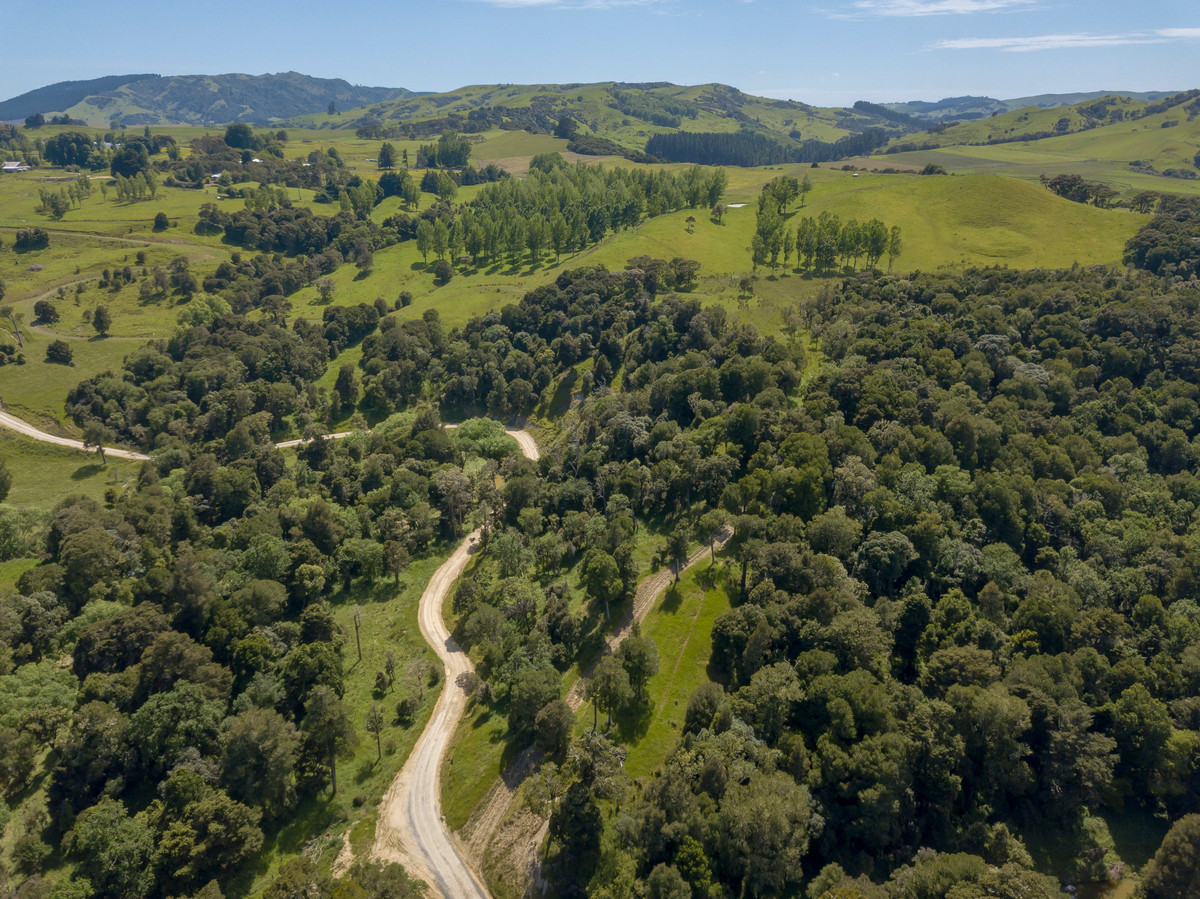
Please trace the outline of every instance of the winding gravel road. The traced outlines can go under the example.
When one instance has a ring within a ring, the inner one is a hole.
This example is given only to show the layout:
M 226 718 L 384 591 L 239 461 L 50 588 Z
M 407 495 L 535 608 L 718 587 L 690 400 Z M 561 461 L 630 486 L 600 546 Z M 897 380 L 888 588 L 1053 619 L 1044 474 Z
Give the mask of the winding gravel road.
M 467 536 L 447 561 L 434 573 L 419 602 L 419 621 L 422 635 L 444 663 L 444 686 L 431 717 L 407 761 L 385 795 L 380 806 L 373 856 L 402 863 L 411 873 L 424 879 L 436 892 L 448 899 L 488 899 L 489 894 L 482 882 L 468 864 L 456 838 L 450 833 L 441 813 L 440 764 L 467 703 L 466 694 L 458 684 L 459 676 L 473 669 L 469 659 L 451 637 L 441 614 L 445 599 L 477 547 L 479 530 Z M 527 459 L 538 460 L 539 450 L 532 436 L 522 430 L 509 430 Z
M 407 762 L 386 793 L 380 807 L 373 856 L 399 862 L 447 899 L 490 899 L 490 894 L 466 861 L 458 842 L 443 821 L 440 798 L 440 767 L 468 698 L 457 682 L 460 675 L 473 669 L 469 659 L 451 637 L 441 614 L 446 597 L 476 549 L 480 531 L 476 530 L 467 536 L 445 563 L 436 570 L 419 601 L 420 632 L 443 662 L 445 684 L 432 715 Z M 49 434 L 8 413 L 0 412 L 0 425 L 43 442 L 90 452 L 80 441 Z M 541 456 L 535 439 L 525 430 L 512 429 L 505 431 L 516 440 L 523 455 L 535 461 Z M 135 461 L 148 460 L 149 455 L 107 446 L 104 454 Z M 279 448 L 295 447 L 308 441 L 298 438 L 275 444 Z M 348 436 L 352 431 L 326 435 L 334 440 Z
M 4 427 L 39 441 L 87 452 L 95 452 L 92 448 L 85 446 L 82 441 L 50 434 L 39 429 L 17 417 L 5 412 L 0 412 L 0 426 Z M 104 447 L 105 456 L 134 461 L 148 461 L 151 457 L 144 453 L 112 447 Z M 276 443 L 275 447 L 279 449 L 299 446 L 308 442 L 308 438 L 299 438 Z M 341 432 L 332 434 L 324 435 L 326 439 L 339 439 L 349 436 L 352 432 Z M 525 438 L 532 440 L 526 433 Z
M 86 452 L 94 452 L 91 448 L 85 447 L 82 441 L 51 435 L 6 412 L 0 412 L 0 425 L 21 434 L 42 442 L 80 450 Z M 135 461 L 144 461 L 149 460 L 150 456 L 138 452 L 116 448 L 104 447 L 105 456 Z
M 445 684 L 432 715 L 409 758 L 381 801 L 372 856 L 400 863 L 447 899 L 490 899 L 490 893 L 465 859 L 468 852 L 446 826 L 440 807 L 440 769 L 445 753 L 466 705 L 467 696 L 458 683 L 459 675 L 473 670 L 469 658 L 453 640 L 441 615 L 445 599 L 477 548 L 479 530 L 468 535 L 431 578 L 419 602 L 419 623 L 422 634 L 443 662 Z M 540 754 L 532 747 L 518 756 L 489 792 L 463 830 L 475 855 L 481 856 L 509 808 L 516 790 L 536 765 Z M 641 583 L 631 606 L 606 640 L 605 653 L 613 652 L 650 610 L 672 580 L 673 572 L 664 568 Z M 47 443 L 91 452 L 79 441 L 48 434 L 8 413 L 0 412 L 0 426 Z M 537 461 L 541 454 L 534 438 L 524 429 L 506 429 L 528 459 Z M 582 706 L 589 669 L 568 694 L 567 701 L 575 711 Z M 151 458 L 145 454 L 106 446 L 107 456 L 138 461 Z M 711 551 L 701 546 L 691 554 L 680 570 L 690 568 Z M 289 448 L 308 442 L 303 438 L 276 443 L 276 448 Z M 353 431 L 325 435 L 330 439 L 345 438 Z M 730 539 L 729 530 L 716 543 L 720 547 Z

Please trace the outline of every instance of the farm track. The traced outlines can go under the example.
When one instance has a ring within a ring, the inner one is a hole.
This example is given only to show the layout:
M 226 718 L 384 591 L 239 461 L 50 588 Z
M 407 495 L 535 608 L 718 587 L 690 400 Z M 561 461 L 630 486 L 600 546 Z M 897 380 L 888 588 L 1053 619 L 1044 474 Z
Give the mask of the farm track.
M 42 442 L 87 452 L 94 452 L 89 448 L 84 446 L 83 441 L 52 435 L 39 429 L 19 418 L 6 412 L 0 412 L 0 426 Z M 104 447 L 104 455 L 126 460 L 137 461 L 145 461 L 151 459 L 148 455 L 134 451 L 111 447 Z
M 453 640 L 441 615 L 446 597 L 476 549 L 480 531 L 470 533 L 445 563 L 436 570 L 419 602 L 420 631 L 445 665 L 443 688 L 431 718 L 406 763 L 386 793 L 380 807 L 373 856 L 400 862 L 447 899 L 466 897 L 488 899 L 489 893 L 467 862 L 457 840 L 446 826 L 441 811 L 439 768 L 466 704 L 466 694 L 458 684 L 458 676 L 473 670 L 469 658 Z M 45 443 L 91 452 L 81 441 L 49 434 L 8 413 L 0 412 L 0 426 Z M 525 430 L 508 430 L 526 457 L 536 461 L 540 455 L 535 439 Z M 150 460 L 149 455 L 107 446 L 104 454 L 135 461 Z M 339 855 L 337 866 L 344 870 L 353 858 L 346 845 Z M 276 443 L 277 448 L 295 447 L 308 441 L 303 438 Z M 353 431 L 327 435 L 331 440 L 349 436 Z
M 42 442 L 91 453 L 96 451 L 84 445 L 82 441 L 50 434 L 7 412 L 0 412 L 0 426 Z M 149 455 L 135 451 L 105 446 L 103 455 L 133 461 L 147 461 L 151 459 Z M 278 449 L 295 447 L 308 442 L 307 437 L 279 442 L 273 445 Z M 341 439 L 354 432 L 340 432 L 333 434 L 325 435 L 327 439 Z
M 488 899 L 488 891 L 467 861 L 456 837 L 448 830 L 441 812 L 440 766 L 468 700 L 458 681 L 460 676 L 473 670 L 470 660 L 452 638 L 442 617 L 443 603 L 477 547 L 478 530 L 467 536 L 447 561 L 434 574 L 420 600 L 418 613 L 421 633 L 445 665 L 444 686 L 431 717 L 408 760 L 387 791 L 380 805 L 373 856 L 401 863 L 446 899 L 469 897 Z M 539 459 L 539 450 L 531 435 L 522 430 L 509 430 L 528 459 Z
M 531 746 L 517 755 L 493 785 L 461 831 L 466 847 L 476 859 L 482 859 L 507 816 L 516 791 L 542 760 L 543 754 L 536 746 Z M 664 568 L 644 579 L 639 585 L 633 602 L 606 638 L 604 650 L 581 674 L 565 698 L 573 711 L 578 712 L 586 700 L 586 686 L 600 658 L 615 651 L 632 632 L 635 623 L 643 621 L 676 577 L 672 569 Z M 703 560 L 712 551 L 706 546 L 702 546 L 691 553 L 679 574 Z M 732 536 L 732 529 L 727 529 L 716 542 L 716 548 L 723 548 Z M 542 831 L 538 831 L 537 839 L 541 839 Z

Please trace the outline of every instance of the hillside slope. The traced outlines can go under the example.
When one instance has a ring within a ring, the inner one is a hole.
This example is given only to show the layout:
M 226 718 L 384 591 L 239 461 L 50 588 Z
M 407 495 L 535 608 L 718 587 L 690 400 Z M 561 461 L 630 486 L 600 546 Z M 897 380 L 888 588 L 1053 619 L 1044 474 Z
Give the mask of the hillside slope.
M 1055 108 L 1080 104 L 1110 96 L 1118 96 L 1145 102 L 1154 101 L 1168 96 L 1173 92 L 1167 91 L 1133 92 L 1129 91 L 1092 91 L 1069 93 L 1052 93 L 1009 99 L 975 96 L 965 96 L 944 98 L 936 102 L 924 101 L 909 101 L 881 104 L 892 111 L 938 121 L 979 119 L 1028 107 Z
M 991 170 L 1031 180 L 1067 172 L 1105 183 L 1123 195 L 1145 190 L 1195 194 L 1200 188 L 1200 167 L 1196 166 L 1200 144 L 1200 91 L 1192 90 L 1147 104 L 1114 96 L 1071 107 L 1041 109 L 1032 107 L 984 121 L 942 126 L 895 140 L 884 150 L 890 164 L 921 166 L 932 163 L 950 170 Z
M 447 128 L 469 133 L 496 127 L 550 131 L 565 117 L 579 133 L 606 139 L 626 148 L 642 149 L 652 135 L 681 131 L 711 133 L 762 133 L 778 141 L 797 145 L 808 140 L 831 141 L 875 127 L 897 128 L 894 123 L 868 113 L 847 109 L 825 109 L 790 100 L 777 100 L 753 96 L 724 84 L 681 86 L 663 82 L 638 83 L 602 82 L 590 84 L 472 85 L 451 92 L 413 96 L 375 104 L 337 116 L 307 115 L 294 120 L 296 125 L 326 128 L 398 127 L 407 136 L 430 137 Z
M 0 104 L 0 109 L 12 112 L 0 118 L 11 118 L 38 113 L 66 113 L 95 127 L 105 127 L 115 120 L 126 126 L 175 124 L 214 125 L 237 121 L 270 122 L 308 113 L 327 111 L 331 102 L 340 110 L 411 95 L 410 91 L 397 88 L 355 86 L 341 79 L 320 79 L 294 72 L 253 75 L 240 74 L 163 76 L 155 75 L 112 76 L 85 82 L 65 82 L 34 91 Z
M 16 121 L 40 113 L 64 110 L 79 103 L 89 96 L 116 89 L 125 84 L 160 77 L 153 74 L 135 74 L 106 76 L 94 79 L 60 82 L 36 89 L 0 102 L 0 121 Z
M 902 152 L 906 150 L 1035 141 L 1083 132 L 1098 132 L 1088 137 L 1089 144 L 1113 134 L 1160 129 L 1165 131 L 1181 124 L 1191 125 L 1200 112 L 1200 90 L 1190 90 L 1149 102 L 1116 95 L 1108 95 L 1074 105 L 1050 108 L 1031 106 L 997 115 L 983 121 L 966 121 L 935 125 L 928 130 L 894 141 L 886 152 Z M 1177 138 L 1177 132 L 1163 137 Z

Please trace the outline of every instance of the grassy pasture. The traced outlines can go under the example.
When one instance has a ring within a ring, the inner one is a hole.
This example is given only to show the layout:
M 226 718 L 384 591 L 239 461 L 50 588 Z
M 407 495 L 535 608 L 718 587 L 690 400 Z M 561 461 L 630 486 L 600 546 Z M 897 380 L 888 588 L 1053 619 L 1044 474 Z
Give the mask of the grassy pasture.
M 426 685 L 419 709 L 411 722 L 403 725 L 396 720 L 396 702 L 407 694 L 418 695 L 409 666 L 422 659 L 435 671 L 441 672 L 435 655 L 421 637 L 417 617 L 418 600 L 430 576 L 445 559 L 451 547 L 439 547 L 431 557 L 414 562 L 403 575 L 397 588 L 389 577 L 371 584 L 355 583 L 350 591 L 339 589 L 329 600 L 335 619 L 345 635 L 345 702 L 360 739 L 352 757 L 338 762 L 339 793 L 333 797 L 327 791 L 300 806 L 283 827 L 267 834 L 264 868 L 254 872 L 256 888 L 274 876 L 281 862 L 301 851 L 314 834 L 321 834 L 319 848 L 322 865 L 330 866 L 340 850 L 342 834 L 349 829 L 351 845 L 357 856 L 366 853 L 373 841 L 376 813 L 380 799 L 406 760 L 433 709 L 442 684 Z M 381 694 L 375 690 L 376 673 L 383 670 L 388 651 L 396 656 L 397 670 L 395 685 Z M 374 736 L 365 732 L 364 721 L 372 704 L 382 711 L 386 725 L 380 736 L 381 760 Z M 354 620 L 356 609 L 360 614 L 359 634 L 363 659 L 358 659 Z
M 598 245 L 580 253 L 565 256 L 556 264 L 547 256 L 538 267 L 489 266 L 456 275 L 448 284 L 436 287 L 413 242 L 376 254 L 376 268 L 365 278 L 348 268 L 336 274 L 335 303 L 371 302 L 379 295 L 391 303 L 403 289 L 414 293 L 414 303 L 397 314 L 402 318 L 416 318 L 435 307 L 448 326 L 459 325 L 470 317 L 518 300 L 525 292 L 556 277 L 562 269 L 597 262 L 618 269 L 635 255 L 694 257 L 702 263 L 702 281 L 694 291 L 700 298 L 737 309 L 761 328 L 777 330 L 783 306 L 819 289 L 826 280 L 761 269 L 752 299 L 740 298 L 736 280 L 750 271 L 749 247 L 755 224 L 754 199 L 762 183 L 781 173 L 811 173 L 815 186 L 805 207 L 789 210 L 793 219 L 830 210 L 845 220 L 878 218 L 902 228 L 906 250 L 896 264 L 898 270 L 935 269 L 942 266 L 1006 264 L 1026 267 L 1119 262 L 1124 243 L 1147 218 L 1130 212 L 1094 209 L 1065 201 L 1041 187 L 994 175 L 945 178 L 864 174 L 854 179 L 850 173 L 825 169 L 811 170 L 796 168 L 732 170 L 727 200 L 748 205 L 727 211 L 723 225 L 714 224 L 706 210 L 684 210 L 645 221 L 635 228 L 609 235 Z M 315 288 L 293 297 L 296 313 L 321 315 Z
M 0 563 L 0 596 L 10 591 L 15 591 L 16 584 L 22 574 L 28 569 L 37 565 L 40 560 L 33 558 L 18 558 Z
M 1051 130 L 1060 117 L 1067 116 L 1073 129 L 1083 128 L 1083 119 L 1069 108 L 1042 110 L 1030 109 L 1010 112 L 992 119 L 958 124 L 935 136 L 921 134 L 899 139 L 896 144 L 920 143 L 925 140 L 936 140 L 940 149 L 874 156 L 871 164 L 883 167 L 899 164 L 921 166 L 932 162 L 953 171 L 970 170 L 1005 174 L 1028 181 L 1063 173 L 1078 174 L 1090 180 L 1104 181 L 1126 196 L 1144 190 L 1197 195 L 1200 191 L 1200 180 L 1189 180 L 1135 171 L 1129 163 L 1139 161 L 1162 172 L 1168 169 L 1194 170 L 1194 156 L 1200 143 L 1200 121 L 1177 107 L 1142 118 L 1120 121 L 1085 130 L 1036 140 L 984 145 L 983 141 L 1001 136 Z M 1126 102 L 1121 105 L 1130 110 L 1143 104 Z
M 712 627 L 717 617 L 731 608 L 730 597 L 723 583 L 724 571 L 719 561 L 715 567 L 706 561 L 689 570 L 665 594 L 643 624 L 643 634 L 655 642 L 659 656 L 659 672 L 648 682 L 646 712 L 624 723 L 636 735 L 628 748 L 626 769 L 634 779 L 650 775 L 667 757 L 679 740 L 689 697 L 694 690 L 709 680 L 707 668 L 712 649 Z
M 493 708 L 472 704 L 458 725 L 442 767 L 442 803 L 447 822 L 453 831 L 461 828 L 495 781 L 526 742 L 515 744 L 509 739 L 506 707 Z M 581 670 L 599 651 L 604 637 L 613 626 L 611 621 L 605 621 L 602 608 L 589 602 L 578 580 L 579 572 L 577 567 L 566 576 L 572 597 L 571 611 L 582 617 L 580 661 L 565 671 L 562 678 L 564 695 L 578 678 Z M 635 536 L 634 558 L 643 577 L 653 572 L 652 557 L 666 539 L 665 522 L 652 522 L 640 528 Z M 449 596 L 442 613 L 453 632 L 457 618 Z M 585 704 L 576 717 L 581 727 L 591 725 L 591 706 Z M 618 621 L 627 610 L 628 601 L 611 606 L 612 621 Z M 470 577 L 480 561 L 476 560 L 469 565 L 463 577 Z
M 5 429 L 0 431 L 0 456 L 12 475 L 12 486 L 6 502 L 17 507 L 49 510 L 68 495 L 81 494 L 103 502 L 106 489 L 127 484 L 135 479 L 141 463 L 109 457 L 107 465 L 102 464 L 97 455 L 54 445 L 43 444 Z
M 1061 200 L 1030 180 L 1085 152 L 1112 156 L 1144 150 L 1142 142 L 1187 139 L 1194 123 L 1163 130 L 1144 120 L 1033 143 L 929 151 L 959 162 L 946 167 L 971 173 L 942 178 L 862 173 L 857 178 L 835 166 L 729 169 L 725 204 L 747 204 L 727 211 L 724 225 L 714 224 L 706 210 L 685 210 L 646 221 L 583 252 L 516 267 L 489 266 L 456 275 L 448 284 L 438 287 L 412 241 L 377 252 L 375 268 L 364 277 L 348 264 L 335 274 L 335 303 L 373 302 L 379 296 L 391 304 L 407 289 L 415 301 L 397 314 L 406 319 L 436 308 L 448 327 L 511 302 L 570 267 L 597 262 L 617 269 L 636 255 L 683 256 L 701 261 L 701 280 L 693 292 L 700 300 L 728 306 L 767 332 L 780 328 L 783 308 L 819 290 L 826 281 L 779 268 L 758 270 L 751 295 L 742 294 L 737 281 L 749 272 L 757 193 L 764 182 L 780 174 L 807 175 L 815 182 L 805 207 L 789 210 L 791 219 L 830 210 L 844 220 L 877 218 L 902 228 L 905 246 L 897 270 L 996 264 L 1026 267 L 1119 262 L 1124 242 L 1146 218 L 1126 212 L 1098 210 Z M 142 340 L 170 336 L 179 310 L 173 299 L 143 303 L 134 284 L 115 292 L 97 288 L 102 270 L 135 265 L 140 251 L 148 269 L 184 254 L 199 279 L 240 249 L 193 232 L 200 204 L 216 200 L 216 186 L 197 191 L 160 187 L 156 199 L 122 204 L 102 196 L 97 183 L 91 196 L 56 223 L 36 211 L 39 187 L 63 185 L 71 173 L 47 169 L 0 178 L 0 272 L 10 301 L 31 325 L 35 300 L 62 292 L 59 323 L 27 329 L 26 365 L 8 368 L 0 379 L 0 392 L 9 408 L 45 426 L 71 429 L 61 418 L 65 393 L 82 378 L 113 368 Z M 377 175 L 378 141 L 359 140 L 352 132 L 290 128 L 285 152 L 290 158 L 332 146 L 363 176 Z M 497 129 L 480 135 L 473 154 L 477 165 L 497 160 L 516 172 L 525 169 L 531 154 L 563 149 L 566 142 L 549 136 Z M 10 248 L 16 228 L 34 225 L 51 232 L 50 249 L 18 254 Z M 55 337 L 71 340 L 75 366 L 68 368 L 43 363 L 46 342 Z M 110 338 L 99 340 L 84 315 L 102 303 L 114 314 Z M 292 296 L 294 314 L 319 319 L 323 311 L 314 287 Z M 1147 181 L 1200 190 L 1188 182 L 1139 174 L 1127 177 L 1132 191 Z M 357 363 L 360 349 L 352 346 L 333 362 L 322 383 L 331 382 L 339 365 Z M 221 133 L 221 129 L 165 128 L 184 146 L 193 136 Z M 900 157 L 876 157 L 881 164 L 920 163 L 926 154 L 904 154 Z M 297 201 L 326 216 L 336 210 L 311 202 L 311 191 L 298 191 Z M 400 208 L 394 197 L 381 204 L 372 215 L 379 222 Z M 173 227 L 155 234 L 151 222 L 158 211 L 166 212 Z M 413 162 L 420 141 L 399 141 Z M 468 202 L 481 188 L 461 188 L 457 202 Z M 1123 133 L 1125 142 L 1109 153 L 1102 148 Z M 237 199 L 224 201 L 232 212 L 243 205 Z M 636 165 L 622 158 L 605 164 Z
M 26 338 L 25 365 L 5 366 L 0 375 L 0 394 L 8 411 L 25 419 L 45 430 L 67 436 L 78 436 L 77 430 L 64 415 L 64 404 L 68 391 L 83 379 L 110 370 L 118 370 L 124 357 L 143 343 L 145 335 L 122 337 L 118 336 L 69 339 L 73 355 L 73 364 L 69 366 L 45 362 L 46 347 L 54 336 L 27 328 L 23 329 Z M 123 316 L 114 310 L 114 332 Z M 69 313 L 78 314 L 73 307 L 68 306 Z M 0 332 L 0 337 L 7 339 L 7 332 Z

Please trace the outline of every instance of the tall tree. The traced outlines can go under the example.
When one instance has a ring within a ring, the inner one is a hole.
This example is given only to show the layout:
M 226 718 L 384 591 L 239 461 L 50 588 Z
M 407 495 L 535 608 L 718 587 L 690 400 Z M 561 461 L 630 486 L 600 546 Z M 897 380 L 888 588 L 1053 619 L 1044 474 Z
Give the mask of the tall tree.
M 900 226 L 893 226 L 890 230 L 887 251 L 889 263 L 889 272 L 890 272 L 895 259 L 901 255 L 903 248 Z
M 628 701 L 631 695 L 629 677 L 623 666 L 612 655 L 606 655 L 597 664 L 587 688 L 589 700 L 593 703 L 594 709 L 593 731 L 597 725 L 598 710 L 603 709 L 606 713 L 607 726 L 611 726 L 613 714 L 621 709 Z
M 16 311 L 12 305 L 4 305 L 0 307 L 0 316 L 8 320 L 11 326 L 12 332 L 20 347 L 24 348 L 23 336 L 21 328 L 24 318 L 24 313 Z M 2 283 L 0 283 L 0 299 L 2 299 Z
M 640 702 L 648 680 L 658 672 L 659 662 L 657 647 L 653 640 L 641 634 L 639 626 L 635 623 L 633 633 L 621 643 L 614 655 L 625 670 L 636 699 Z
M 106 306 L 98 305 L 93 312 L 92 323 L 94 328 L 99 336 L 106 337 L 111 327 L 112 319 L 112 315 Z
M 382 752 L 380 739 L 384 724 L 384 717 L 378 706 L 372 703 L 366 715 L 365 724 L 366 731 L 375 737 L 377 745 L 377 761 L 381 761 L 382 757 Z
M 1200 895 L 1200 814 L 1191 814 L 1180 819 L 1172 826 L 1147 869 L 1138 893 L 1143 899 L 1173 899 Z
M 221 738 L 221 771 L 222 783 L 233 798 L 245 803 L 260 806 L 267 817 L 277 818 L 290 809 L 296 800 L 295 783 L 295 765 L 300 741 L 294 725 L 273 709 L 252 708 L 241 712 L 226 722 Z
M 338 758 L 352 755 L 357 742 L 356 733 L 344 704 L 334 691 L 322 684 L 312 689 L 305 704 L 305 712 L 301 727 L 313 747 L 325 757 L 330 768 L 331 790 L 335 796 L 337 792 L 336 764 Z
M 377 160 L 379 169 L 390 169 L 395 166 L 396 160 L 395 147 L 390 143 L 385 141 L 382 144 L 379 151 Z
M 85 448 L 95 448 L 101 460 L 102 464 L 107 465 L 106 460 L 104 443 L 112 437 L 111 432 L 99 420 L 93 420 L 88 422 L 84 429 L 83 442 Z

